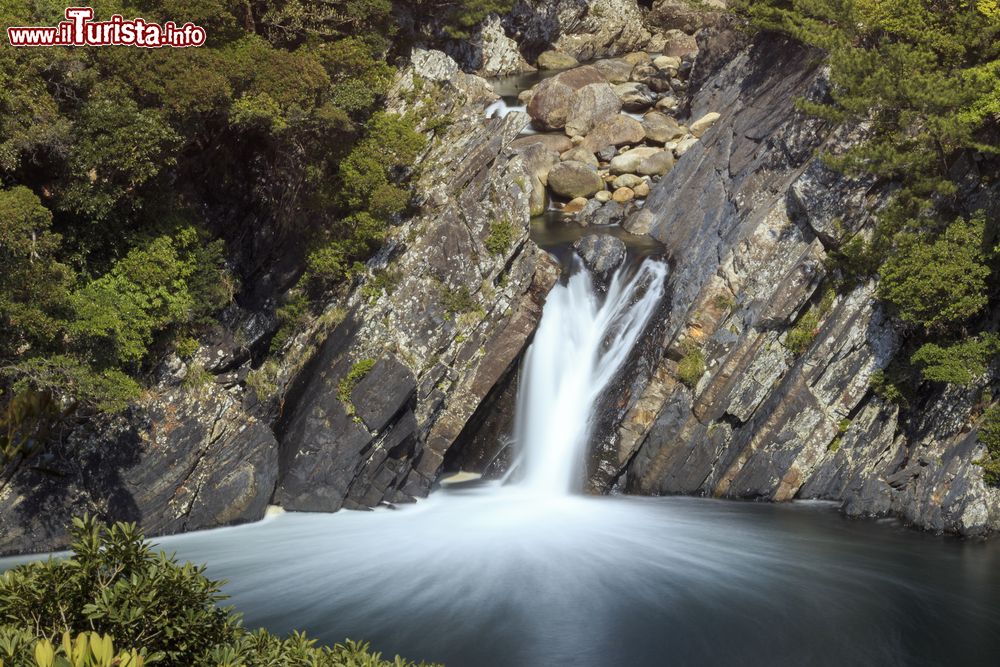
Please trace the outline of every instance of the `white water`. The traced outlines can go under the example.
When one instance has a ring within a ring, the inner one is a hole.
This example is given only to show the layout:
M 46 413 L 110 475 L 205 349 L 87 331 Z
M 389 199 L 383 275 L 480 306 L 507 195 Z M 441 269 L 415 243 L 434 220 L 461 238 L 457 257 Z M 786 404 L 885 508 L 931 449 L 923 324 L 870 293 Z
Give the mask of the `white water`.
M 592 412 L 596 402 L 619 371 L 645 328 L 663 295 L 666 264 L 648 259 L 631 279 L 621 270 L 615 274 L 603 300 L 596 292 L 589 273 L 580 269 L 563 285 L 557 285 L 548 296 L 540 324 L 525 358 L 517 403 L 515 439 L 523 455 L 524 474 L 521 486 L 535 494 L 564 495 L 576 489 L 582 481 L 584 456 L 592 426 Z

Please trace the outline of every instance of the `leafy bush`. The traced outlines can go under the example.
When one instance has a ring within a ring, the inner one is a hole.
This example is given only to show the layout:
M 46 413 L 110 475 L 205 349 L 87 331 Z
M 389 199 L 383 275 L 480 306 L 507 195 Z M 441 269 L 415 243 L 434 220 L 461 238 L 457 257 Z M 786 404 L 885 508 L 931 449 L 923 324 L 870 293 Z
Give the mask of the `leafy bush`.
M 684 355 L 678 364 L 677 371 L 677 376 L 680 381 L 689 388 L 693 390 L 697 385 L 706 370 L 705 358 L 701 348 L 694 343 L 689 341 L 683 347 Z
M 951 345 L 941 346 L 934 343 L 926 343 L 917 350 L 911 358 L 911 362 L 920 369 L 924 379 L 937 382 L 945 382 L 950 384 L 965 385 L 969 384 L 986 372 L 987 364 L 1000 353 L 1000 336 L 993 334 L 983 334 Z
M 497 256 L 502 255 L 508 251 L 513 243 L 515 235 L 515 230 L 514 225 L 507 219 L 495 221 L 490 227 L 489 233 L 484 243 L 486 248 L 492 255 Z
M 0 667 L 141 667 L 145 664 L 182 667 L 269 667 L 304 664 L 314 667 L 418 667 L 400 657 L 388 662 L 364 644 L 350 641 L 321 649 L 300 633 L 283 640 L 263 630 L 251 632 L 242 628 L 238 615 L 217 605 L 222 599 L 220 583 L 203 577 L 205 568 L 181 563 L 163 553 L 154 553 L 133 524 L 116 524 L 109 529 L 87 517 L 73 521 L 73 557 L 23 565 L 0 575 Z
M 983 246 L 984 220 L 980 215 L 970 221 L 958 220 L 948 226 L 936 239 L 907 232 L 901 235 L 896 252 L 886 261 L 881 270 L 880 295 L 894 307 L 903 321 L 920 325 L 929 330 L 940 330 L 968 320 L 981 312 L 988 302 L 988 282 L 991 272 L 985 261 Z
M 826 289 L 820 302 L 813 306 L 799 320 L 786 336 L 784 345 L 796 356 L 804 354 L 809 348 L 818 333 L 821 320 L 829 311 L 832 306 L 835 295 L 833 289 Z

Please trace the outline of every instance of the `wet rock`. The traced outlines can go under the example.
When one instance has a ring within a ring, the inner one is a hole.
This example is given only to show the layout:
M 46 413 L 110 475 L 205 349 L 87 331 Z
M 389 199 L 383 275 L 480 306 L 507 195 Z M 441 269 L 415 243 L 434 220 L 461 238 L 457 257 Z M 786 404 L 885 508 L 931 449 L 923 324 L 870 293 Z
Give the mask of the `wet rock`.
M 590 200 L 584 197 L 576 197 L 569 202 L 562 208 L 563 212 L 571 214 L 584 212 Z
M 544 52 L 538 56 L 537 63 L 539 69 L 544 70 L 558 70 L 574 68 L 579 66 L 579 62 L 572 55 L 552 50 Z
M 592 66 L 584 66 L 562 72 L 539 83 L 534 89 L 533 97 L 527 108 L 528 113 L 538 127 L 549 130 L 562 129 L 565 125 L 573 104 L 575 92 L 588 85 L 598 83 L 606 83 L 604 76 Z
M 598 226 L 606 226 L 618 224 L 624 219 L 625 208 L 621 203 L 610 200 L 605 203 L 590 216 L 589 221 L 591 225 Z
M 656 94 L 647 86 L 643 83 L 630 82 L 614 85 L 614 91 L 621 101 L 623 110 L 631 112 L 639 112 L 650 108 L 657 100 Z
M 665 114 L 658 112 L 652 112 L 645 115 L 641 121 L 647 140 L 657 143 L 663 144 L 683 138 L 685 132 L 673 118 Z
M 631 214 L 623 223 L 623 228 L 630 233 L 637 235 L 645 235 L 649 233 L 656 221 L 656 217 L 653 212 L 645 208 L 643 208 Z
M 626 246 L 622 241 L 612 236 L 601 234 L 591 234 L 574 242 L 573 247 L 582 260 L 585 266 L 598 278 L 605 277 L 620 266 L 626 257 Z
M 640 122 L 631 117 L 620 114 L 599 122 L 587 136 L 581 146 L 596 153 L 608 146 L 619 146 L 640 143 L 645 137 L 645 133 Z
M 609 83 L 602 82 L 587 85 L 580 89 L 574 94 L 567 114 L 565 126 L 566 134 L 572 137 L 585 135 L 591 131 L 596 123 L 605 118 L 619 113 L 622 107 L 622 102 Z
M 624 152 L 616 156 L 610 163 L 610 170 L 612 174 L 633 174 L 638 172 L 640 166 L 646 159 L 658 154 L 665 153 L 664 149 L 649 147 L 639 147 Z
M 595 169 L 591 166 L 581 162 L 567 161 L 553 167 L 548 176 L 549 187 L 558 195 L 571 199 L 579 197 L 590 197 L 599 191 L 604 189 L 604 181 Z

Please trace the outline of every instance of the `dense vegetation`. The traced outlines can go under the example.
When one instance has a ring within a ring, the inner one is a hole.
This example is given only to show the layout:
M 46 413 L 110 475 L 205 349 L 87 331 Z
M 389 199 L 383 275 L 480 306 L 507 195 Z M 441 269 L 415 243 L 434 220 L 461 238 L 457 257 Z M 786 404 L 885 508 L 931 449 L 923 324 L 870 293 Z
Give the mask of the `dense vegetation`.
M 828 53 L 832 98 L 823 102 L 799 101 L 802 110 L 833 121 L 866 127 L 866 139 L 840 155 L 824 155 L 827 164 L 850 175 L 873 177 L 883 184 L 892 184 L 893 193 L 873 232 L 842 237 L 831 267 L 843 288 L 879 275 L 879 295 L 902 324 L 907 337 L 902 354 L 876 381 L 876 388 L 892 400 L 911 401 L 921 383 L 970 384 L 980 379 L 1000 352 L 996 315 L 1000 308 L 1000 210 L 996 203 L 1000 152 L 1000 6 L 993 0 L 947 2 L 940 0 L 741 0 L 738 9 L 760 29 L 780 31 Z M 1000 441 L 992 451 L 984 465 L 1000 466 Z
M 171 667 L 417 667 L 400 658 L 387 662 L 364 645 L 348 641 L 330 648 L 316 648 L 315 642 L 298 633 L 284 640 L 262 630 L 250 631 L 243 628 L 238 615 L 221 606 L 220 582 L 206 579 L 203 567 L 177 563 L 173 557 L 154 552 L 132 524 L 117 524 L 108 528 L 88 518 L 74 520 L 72 558 L 26 564 L 0 575 L 0 667 L 140 667 L 144 664 Z
M 276 308 L 281 328 L 269 347 L 276 352 L 324 296 L 345 282 L 382 242 L 390 226 L 411 206 L 407 182 L 427 139 L 415 127 L 419 119 L 386 113 L 382 103 L 396 69 L 391 65 L 415 38 L 466 33 L 489 12 L 509 8 L 510 2 L 498 0 L 394 2 L 387 0 L 334 0 L 330 2 L 215 0 L 102 0 L 93 4 L 98 21 L 116 14 L 156 21 L 192 21 L 207 28 L 208 43 L 197 49 L 80 48 L 0 49 L 0 342 L 0 460 L 15 458 L 43 439 L 59 419 L 89 411 L 122 409 L 139 395 L 149 373 L 169 352 L 190 357 L 230 303 Z M 0 4 L 2 25 L 54 25 L 62 18 L 63 4 L 9 0 Z

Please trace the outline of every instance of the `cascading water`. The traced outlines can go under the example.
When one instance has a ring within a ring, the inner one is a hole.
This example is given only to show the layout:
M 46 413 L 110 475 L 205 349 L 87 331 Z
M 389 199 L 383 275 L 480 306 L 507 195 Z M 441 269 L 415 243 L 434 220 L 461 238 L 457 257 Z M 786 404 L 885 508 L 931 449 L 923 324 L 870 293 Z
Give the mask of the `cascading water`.
M 613 277 L 603 300 L 599 297 L 589 273 L 575 260 L 574 272 L 565 285 L 557 285 L 548 296 L 540 324 L 524 361 L 516 414 L 515 440 L 523 454 L 523 488 L 537 494 L 567 494 L 581 481 L 583 456 L 591 428 L 591 413 L 597 400 L 621 368 L 663 295 L 666 264 L 648 259 L 630 279 L 622 268 Z

